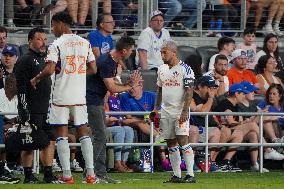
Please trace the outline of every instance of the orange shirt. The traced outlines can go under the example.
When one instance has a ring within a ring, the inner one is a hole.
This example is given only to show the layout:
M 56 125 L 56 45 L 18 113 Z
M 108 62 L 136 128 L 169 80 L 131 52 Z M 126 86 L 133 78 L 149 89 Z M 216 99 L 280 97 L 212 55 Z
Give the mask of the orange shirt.
M 252 71 L 248 70 L 244 70 L 242 73 L 238 71 L 233 67 L 231 68 L 230 68 L 227 74 L 229 81 L 229 85 L 235 84 L 236 83 L 240 83 L 245 80 L 246 80 L 253 84 L 257 83 L 257 80 L 255 75 Z

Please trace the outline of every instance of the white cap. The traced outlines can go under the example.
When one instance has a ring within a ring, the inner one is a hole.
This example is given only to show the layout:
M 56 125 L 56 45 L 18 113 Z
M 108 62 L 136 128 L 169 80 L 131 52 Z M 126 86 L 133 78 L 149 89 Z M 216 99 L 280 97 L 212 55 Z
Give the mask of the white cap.
M 151 12 L 150 16 L 150 20 L 152 20 L 152 18 L 159 15 L 163 17 L 163 13 L 159 10 L 155 10 Z
M 246 57 L 247 53 L 243 50 L 241 49 L 237 49 L 233 51 L 231 57 L 231 61 L 238 57 L 241 57 L 239 56 L 246 58 L 247 56 Z

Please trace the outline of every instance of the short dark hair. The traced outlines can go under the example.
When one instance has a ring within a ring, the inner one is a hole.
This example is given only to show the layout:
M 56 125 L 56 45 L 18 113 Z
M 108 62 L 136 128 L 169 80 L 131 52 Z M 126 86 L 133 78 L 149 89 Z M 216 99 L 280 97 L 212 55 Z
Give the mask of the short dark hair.
M 0 33 L 6 33 L 6 37 L 7 35 L 7 30 L 4 26 L 0 26 Z
M 243 36 L 244 36 L 248 34 L 256 34 L 256 30 L 253 28 L 247 27 L 249 28 L 244 29 Z
M 215 58 L 215 60 L 214 64 L 215 64 L 220 60 L 227 60 L 228 62 L 228 58 L 224 55 L 222 54 L 218 54 Z
M 235 43 L 235 39 L 234 41 L 232 38 L 224 36 L 225 37 L 221 37 L 218 41 L 217 46 L 219 51 L 221 51 L 224 47 L 224 45 L 231 43 Z
M 36 27 L 36 28 L 31 29 L 29 33 L 28 34 L 28 41 L 33 39 L 35 35 L 35 33 L 45 33 L 45 30 L 44 29 L 40 27 Z
M 99 15 L 98 16 L 96 23 L 96 27 L 99 29 L 100 29 L 100 24 L 104 22 L 105 15 L 106 16 L 113 16 L 109 13 L 103 13 Z
M 60 12 L 58 13 L 54 15 L 53 14 L 52 21 L 58 22 L 61 22 L 69 26 L 71 26 L 73 23 L 71 16 L 67 13 L 65 12 Z
M 116 46 L 116 50 L 121 51 L 121 50 L 129 48 L 135 45 L 135 40 L 132 38 L 128 36 L 124 36 L 119 39 L 118 40 L 116 43 L 115 48 Z

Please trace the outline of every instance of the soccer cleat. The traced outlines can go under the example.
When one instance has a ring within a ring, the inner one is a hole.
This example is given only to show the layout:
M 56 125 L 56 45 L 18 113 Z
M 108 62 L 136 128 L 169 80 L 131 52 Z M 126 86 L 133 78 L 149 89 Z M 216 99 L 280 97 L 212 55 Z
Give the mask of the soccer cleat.
M 188 175 L 187 175 L 183 178 L 183 182 L 186 183 L 196 183 L 196 181 L 195 177 Z
M 29 177 L 25 177 L 24 182 L 26 184 L 38 184 L 39 182 L 39 181 L 32 173 Z
M 174 175 L 170 178 L 170 179 L 163 182 L 164 183 L 183 183 L 183 179 Z
M 70 161 L 70 165 L 71 171 L 78 172 L 83 172 L 83 168 L 80 167 L 79 162 L 75 161 L 77 160 L 75 158 L 71 163 Z
M 55 172 L 61 172 L 62 170 L 58 164 L 56 159 L 53 159 L 52 167 L 52 171 Z
M 19 178 L 15 178 L 10 175 L 3 175 L 1 176 L 0 177 L 0 184 L 16 184 L 20 182 L 20 179 Z
M 99 179 L 94 175 L 95 176 L 86 176 L 88 177 L 83 180 L 82 179 L 82 183 L 90 184 L 94 184 L 99 183 Z
M 52 184 L 63 184 L 63 182 L 54 176 L 50 177 L 46 177 L 48 178 L 44 177 L 43 179 L 43 183 Z
M 61 178 L 60 176 L 58 180 L 64 184 L 74 184 L 74 182 L 73 177 L 68 178 L 64 178 L 62 175 Z

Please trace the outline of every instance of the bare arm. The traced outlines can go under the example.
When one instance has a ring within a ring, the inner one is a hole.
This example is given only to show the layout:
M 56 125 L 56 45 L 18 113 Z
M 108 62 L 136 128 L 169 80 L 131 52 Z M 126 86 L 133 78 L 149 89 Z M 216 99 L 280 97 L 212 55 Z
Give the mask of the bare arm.
M 117 93 L 127 91 L 131 89 L 132 88 L 128 83 L 126 84 L 119 84 L 113 79 L 115 78 L 104 78 L 103 80 L 108 90 L 112 93 Z
M 36 84 L 40 82 L 40 80 L 41 80 L 50 76 L 55 72 L 56 63 L 51 61 L 49 61 L 45 67 L 42 72 L 41 72 L 35 77 L 30 81 L 32 86 L 35 88 L 36 88 Z
M 158 108 L 160 107 L 162 99 L 162 87 L 158 87 L 157 89 L 156 96 L 156 100 L 154 108 L 154 110 L 152 111 L 157 112 L 158 112 Z
M 92 50 L 93 53 L 96 59 L 97 58 L 100 56 L 100 51 L 98 47 L 93 47 Z
M 139 63 L 143 71 L 144 70 L 148 70 L 147 54 L 147 51 L 145 50 L 139 50 L 138 53 L 139 59 Z
M 189 113 L 189 109 L 193 95 L 193 88 L 191 87 L 187 87 L 189 88 L 186 88 L 184 100 L 184 103 L 180 118 L 179 117 L 179 122 L 182 123 L 188 120 Z
M 97 73 L 97 69 L 96 62 L 94 61 L 92 61 L 88 63 L 87 74 L 96 74 Z

